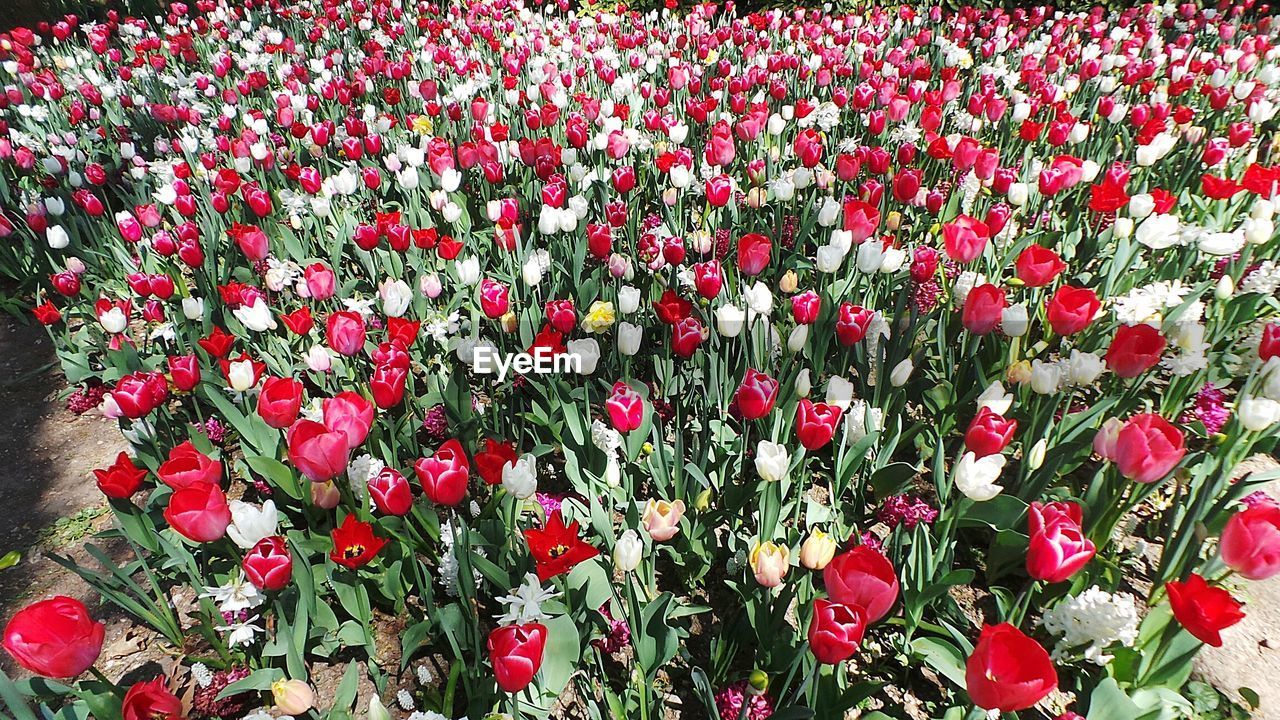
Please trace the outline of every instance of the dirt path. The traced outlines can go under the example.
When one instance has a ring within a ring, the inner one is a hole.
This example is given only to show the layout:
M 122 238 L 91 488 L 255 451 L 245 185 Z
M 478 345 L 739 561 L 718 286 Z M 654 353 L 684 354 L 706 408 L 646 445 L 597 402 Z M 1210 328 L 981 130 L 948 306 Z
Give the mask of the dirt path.
M 1248 688 L 1258 695 L 1261 707 L 1253 717 L 1271 720 L 1280 720 L 1280 577 L 1260 582 L 1246 582 L 1234 589 L 1238 598 L 1246 603 L 1244 620 L 1221 633 L 1225 644 L 1220 648 L 1205 647 L 1196 660 L 1196 669 L 1202 678 L 1233 697 L 1238 703 L 1242 700 L 1239 688 Z M 1253 470 L 1262 471 L 1276 467 L 1274 459 L 1252 458 L 1245 463 Z M 1266 493 L 1280 500 L 1280 481 L 1271 484 Z
M 61 379 L 52 345 L 42 326 L 22 324 L 6 316 L 0 318 L 0 505 L 6 509 L 5 522 L 0 524 L 0 556 L 17 550 L 22 556 L 18 564 L 0 572 L 0 618 L 7 618 L 15 606 L 56 592 L 86 597 L 89 589 L 46 557 L 47 550 L 77 549 L 87 536 L 109 522 L 107 508 L 92 478 L 91 469 L 109 465 L 125 443 L 115 424 L 94 411 L 79 417 L 68 411 L 61 396 L 66 384 Z

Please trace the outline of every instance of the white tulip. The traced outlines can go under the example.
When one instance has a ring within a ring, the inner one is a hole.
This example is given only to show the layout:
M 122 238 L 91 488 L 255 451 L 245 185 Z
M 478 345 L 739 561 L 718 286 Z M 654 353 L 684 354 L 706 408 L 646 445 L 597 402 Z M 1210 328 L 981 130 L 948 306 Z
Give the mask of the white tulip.
M 1001 474 L 1006 462 L 1005 456 L 998 454 L 989 455 L 979 459 L 971 452 L 966 452 L 957 464 L 954 475 L 955 486 L 967 497 L 978 502 L 985 502 L 999 495 L 1003 487 L 995 483 Z
M 518 458 L 514 463 L 509 462 L 502 468 L 501 484 L 505 490 L 517 498 L 523 500 L 533 496 L 537 489 L 536 462 L 535 457 L 531 454 L 526 453 Z
M 1011 408 L 1014 398 L 1012 394 L 1007 392 L 1001 382 L 994 381 L 978 396 L 977 403 L 979 408 L 986 408 L 999 415 L 1006 415 Z
M 582 339 L 569 341 L 566 345 L 566 351 L 570 356 L 578 358 L 577 372 L 582 375 L 589 375 L 594 373 L 597 367 L 601 353 L 598 342 L 593 338 Z
M 1027 333 L 1029 326 L 1029 320 L 1028 311 L 1025 305 L 1019 304 L 1005 308 L 1002 312 L 1001 319 L 1001 330 L 1010 337 L 1021 337 Z
M 616 569 L 624 573 L 634 571 L 638 566 L 642 558 L 643 550 L 643 542 L 638 533 L 632 529 L 627 529 L 619 538 L 615 545 L 613 555 L 613 561 Z
M 633 356 L 637 354 L 641 346 L 643 335 L 643 327 L 624 321 L 619 323 L 618 328 L 618 349 L 621 354 L 628 356 Z
M 1266 397 L 1259 397 L 1242 394 L 1237 401 L 1236 413 L 1242 424 L 1246 429 L 1255 432 L 1263 432 L 1280 421 L 1280 402 Z
M 795 382 L 795 389 L 798 396 L 803 398 L 809 396 L 812 388 L 811 387 L 810 372 L 808 368 L 803 368 L 797 375 Z
M 233 311 L 233 315 L 238 319 L 245 328 L 254 332 L 262 332 L 275 329 L 277 325 L 274 319 L 270 308 L 262 297 L 257 297 L 252 305 L 242 305 Z
M 48 244 L 51 249 L 59 250 L 67 248 L 70 242 L 68 232 L 60 225 L 54 225 L 46 228 L 46 237 Z
M 231 389 L 237 392 L 244 392 L 253 387 L 255 383 L 253 365 L 251 361 L 247 360 L 235 361 L 229 364 L 227 375 Z
M 914 369 L 914 365 L 911 359 L 907 358 L 896 365 L 892 370 L 890 374 L 890 382 L 893 387 L 900 387 L 906 384 L 910 377 Z
M 840 247 L 832 245 L 828 245 L 818 248 L 816 254 L 816 266 L 819 272 L 830 274 L 838 272 L 842 264 L 845 254 Z
M 379 294 L 381 298 L 383 311 L 389 317 L 401 317 L 406 313 L 413 298 L 413 289 L 403 280 L 389 278 L 379 285 Z
M 252 549 L 260 540 L 277 535 L 278 515 L 274 502 L 267 499 L 261 507 L 238 500 L 232 500 L 229 504 L 232 520 L 227 529 L 227 536 L 239 547 L 245 550 Z
M 637 288 L 628 285 L 621 288 L 618 293 L 618 311 L 623 314 L 630 314 L 636 312 L 639 306 L 641 296 L 640 292 Z
M 758 444 L 756 450 L 756 456 L 754 462 L 757 473 L 763 479 L 769 482 L 776 482 L 786 477 L 789 470 L 790 458 L 787 450 L 784 445 L 765 440 L 761 440 Z
M 182 298 L 181 305 L 182 311 L 185 318 L 193 321 L 202 319 L 204 314 L 204 302 L 201 298 L 195 297 Z
M 716 327 L 720 335 L 730 338 L 738 336 L 742 331 L 745 321 L 745 313 L 733 304 L 726 304 L 715 310 Z
M 98 316 L 99 322 L 105 331 L 112 334 L 117 334 L 122 332 L 127 328 L 128 322 L 128 318 L 119 307 L 114 307 Z
M 466 286 L 472 286 L 479 282 L 480 278 L 480 267 L 478 258 L 472 257 L 468 257 L 455 261 L 455 268 L 460 282 Z
M 853 383 L 840 376 L 833 375 L 828 381 L 826 394 L 825 403 L 829 405 L 839 406 L 842 411 L 848 411 L 854 395 L 854 387 Z

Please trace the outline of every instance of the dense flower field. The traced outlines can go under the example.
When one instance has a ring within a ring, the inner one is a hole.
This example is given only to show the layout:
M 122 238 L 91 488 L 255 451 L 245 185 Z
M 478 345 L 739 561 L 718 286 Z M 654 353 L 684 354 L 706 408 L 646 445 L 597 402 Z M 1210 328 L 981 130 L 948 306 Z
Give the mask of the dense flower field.
M 1280 258 L 1274 220 L 1280 176 L 1280 28 L 1264 5 L 1147 5 L 1118 13 L 884 8 L 847 15 L 801 10 L 748 14 L 708 5 L 645 13 L 524 6 L 517 0 L 195 1 L 157 18 L 58 23 L 0 35 L 0 267 L 38 290 L 33 305 L 74 388 L 71 409 L 117 417 L 132 450 L 88 476 L 109 500 L 116 521 L 90 566 L 63 561 L 174 658 L 164 674 L 123 683 L 100 672 L 104 607 L 61 596 L 11 610 L 2 645 L 25 672 L 0 679 L 0 695 L 18 720 L 329 717 L 822 718 L 947 717 L 1169 718 L 1196 714 L 1184 691 L 1196 650 L 1242 618 L 1243 582 L 1280 575 L 1280 503 L 1257 491 L 1270 477 L 1235 473 L 1242 459 L 1274 449 L 1280 417 Z M 318 687 L 316 663 L 344 666 L 341 683 Z

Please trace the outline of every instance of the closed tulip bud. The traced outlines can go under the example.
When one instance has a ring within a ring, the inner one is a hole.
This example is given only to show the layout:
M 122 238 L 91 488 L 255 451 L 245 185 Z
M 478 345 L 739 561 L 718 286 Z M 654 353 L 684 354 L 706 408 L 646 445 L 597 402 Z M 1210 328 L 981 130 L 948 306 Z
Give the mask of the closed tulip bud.
M 1034 444 L 1027 455 L 1026 462 L 1029 469 L 1036 470 L 1040 468 L 1044 462 L 1047 449 L 1047 443 L 1046 439 L 1042 438 Z
M 755 669 L 748 675 L 748 686 L 749 692 L 753 695 L 763 695 L 768 691 L 769 683 L 768 675 L 763 671 L 759 669 Z
M 513 463 L 508 463 L 503 467 L 501 484 L 509 493 L 518 499 L 523 500 L 533 496 L 537 489 L 536 458 L 531 454 L 524 454 Z
M 1123 217 L 1118 217 L 1112 225 L 1112 233 L 1114 238 L 1123 239 L 1132 236 L 1134 228 L 1134 222 L 1131 218 Z
M 1002 332 L 1011 337 L 1021 337 L 1027 333 L 1029 326 L 1029 320 L 1028 311 L 1025 305 L 1019 304 L 1005 308 L 1002 312 L 1000 325 Z
M 629 356 L 633 356 L 637 354 L 640 348 L 643 337 L 643 328 L 624 321 L 618 325 L 618 349 L 621 354 Z
M 619 290 L 618 297 L 618 311 L 623 314 L 631 314 L 637 311 L 641 297 L 640 291 L 636 288 L 631 286 L 625 286 Z
M 802 545 L 800 553 L 800 563 L 809 570 L 821 571 L 831 562 L 837 548 L 837 543 L 831 536 L 819 529 L 813 529 Z
M 311 483 L 311 496 L 313 504 L 322 509 L 331 509 L 335 508 L 341 499 L 340 491 L 332 480 L 323 482 L 315 483 Z
M 203 318 L 204 312 L 204 303 L 201 298 L 193 297 L 183 298 L 181 305 L 184 317 L 188 320 L 199 320 Z
M 786 477 L 789 469 L 790 459 L 787 449 L 784 445 L 761 439 L 757 446 L 754 462 L 758 475 L 763 479 L 770 482 L 776 482 Z
M 300 715 L 307 712 L 314 706 L 315 698 L 313 690 L 304 681 L 280 679 L 271 685 L 271 690 L 276 707 L 283 713 L 289 715 Z
M 1215 298 L 1219 300 L 1227 300 L 1233 296 L 1235 289 L 1235 283 L 1231 276 L 1224 274 L 1219 280 L 1215 287 Z
M 805 368 L 798 373 L 795 382 L 795 389 L 798 396 L 802 398 L 808 397 L 811 391 L 811 382 L 809 369 Z
M 613 561 L 616 569 L 623 573 L 632 572 L 637 568 L 642 558 L 643 550 L 643 541 L 635 530 L 627 529 L 619 538 L 614 548 Z
M 788 294 L 793 293 L 798 289 L 799 279 L 797 273 L 793 270 L 788 270 L 783 276 L 779 284 L 780 291 Z
M 506 311 L 499 319 L 500 326 L 503 332 L 510 333 L 514 333 L 518 328 L 518 319 L 515 313 L 511 311 Z
M 789 570 L 789 548 L 785 545 L 778 545 L 771 541 L 761 543 L 757 541 L 750 554 L 749 561 L 755 578 L 760 585 L 767 588 L 773 588 L 781 585 L 783 579 Z
M 895 232 L 900 228 L 902 221 L 902 216 L 900 212 L 896 211 L 891 211 L 886 217 L 886 228 L 891 232 Z
M 907 358 L 895 365 L 890 374 L 890 382 L 893 387 L 902 387 L 909 379 L 914 369 L 914 365 L 911 359 Z
M 375 695 L 370 698 L 367 716 L 367 720 L 392 720 L 391 715 L 378 696 Z

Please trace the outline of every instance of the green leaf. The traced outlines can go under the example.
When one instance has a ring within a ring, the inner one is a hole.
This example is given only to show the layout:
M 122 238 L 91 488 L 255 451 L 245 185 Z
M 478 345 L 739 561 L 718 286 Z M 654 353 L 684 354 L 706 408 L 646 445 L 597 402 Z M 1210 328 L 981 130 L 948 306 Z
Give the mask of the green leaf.
M 1136 720 L 1140 714 L 1139 708 L 1119 686 L 1113 678 L 1106 678 L 1096 687 L 1090 697 L 1089 708 L 1086 720 Z
M 903 462 L 894 462 L 873 472 L 870 479 L 870 484 L 877 498 L 884 498 L 898 493 L 907 487 L 911 480 L 918 472 L 914 465 Z
M 8 569 L 17 565 L 20 561 L 22 556 L 20 551 L 14 550 L 0 556 L 0 570 Z
M 911 647 L 927 665 L 948 679 L 961 688 L 966 688 L 965 673 L 965 657 L 959 648 L 947 641 L 937 638 L 925 636 L 912 640 Z
M 268 667 L 255 670 L 246 677 L 229 684 L 218 694 L 217 699 L 221 700 L 244 692 L 269 690 L 274 681 L 284 679 L 284 671 L 274 667 Z

